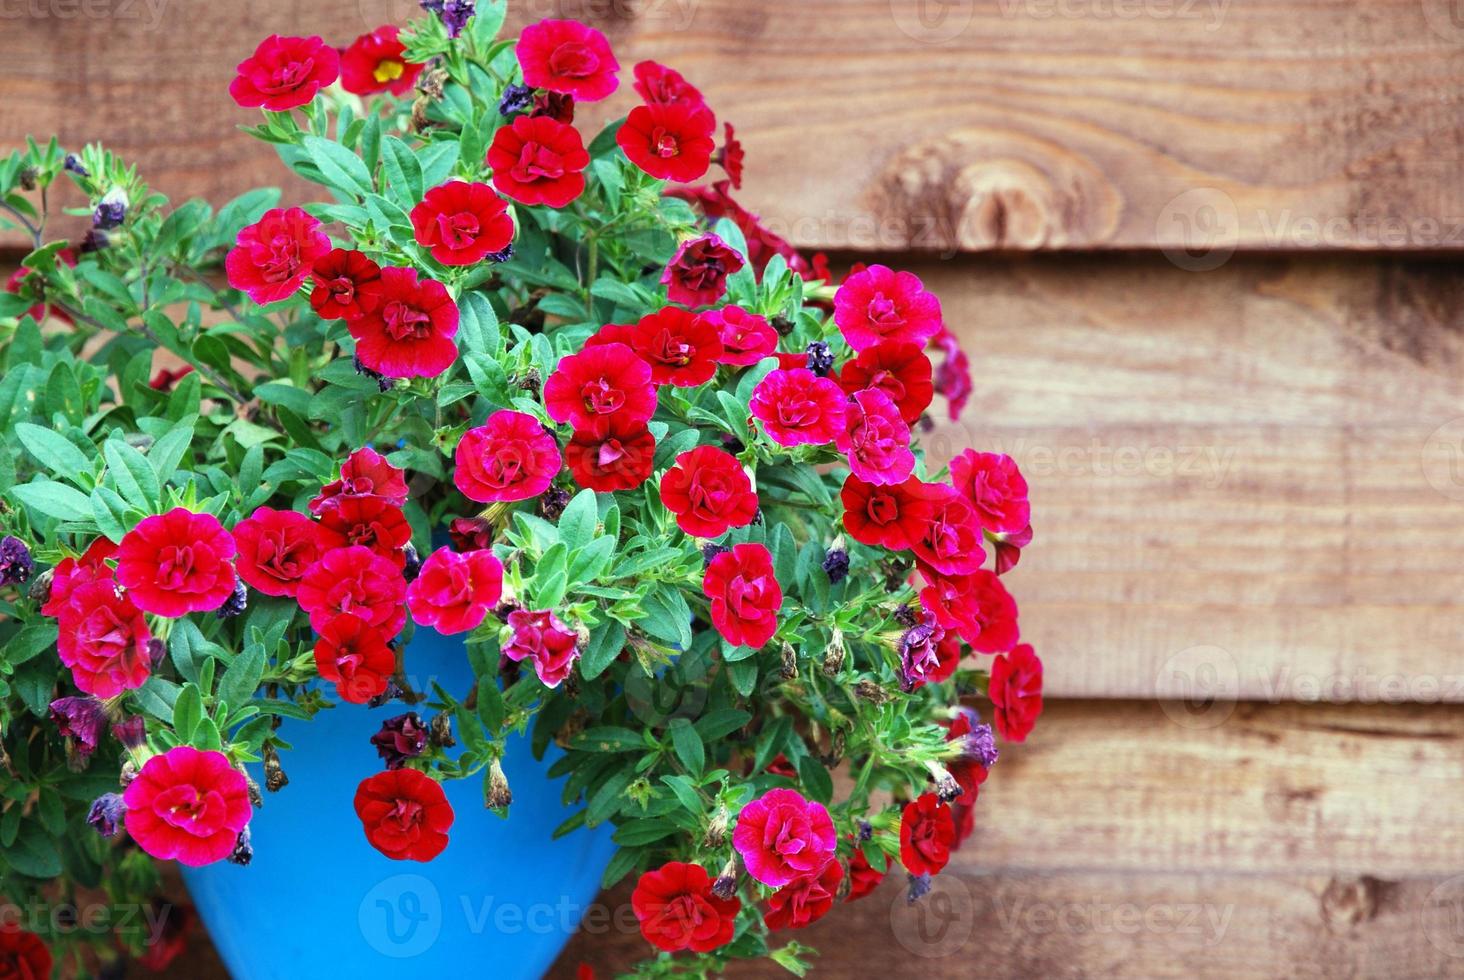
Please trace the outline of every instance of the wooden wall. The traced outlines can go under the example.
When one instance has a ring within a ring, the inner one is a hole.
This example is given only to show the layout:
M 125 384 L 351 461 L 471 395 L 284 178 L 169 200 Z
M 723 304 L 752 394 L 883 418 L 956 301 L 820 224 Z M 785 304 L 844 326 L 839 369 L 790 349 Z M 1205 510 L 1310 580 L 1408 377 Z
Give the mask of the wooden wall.
M 1049 707 L 1029 744 L 1008 749 L 983 792 L 976 833 L 931 903 L 911 911 L 894 883 L 798 937 L 822 948 L 821 976 L 1464 976 L 1464 708 L 1464 522 L 1464 287 L 1459 259 L 1464 247 L 1464 17 L 1446 0 L 527 0 L 514 17 L 581 16 L 608 31 L 624 65 L 652 56 L 681 68 L 737 127 L 749 154 L 744 201 L 801 246 L 854 252 L 915 270 L 939 292 L 976 365 L 976 393 L 963 419 L 936 433 L 944 449 L 1001 448 L 1019 458 L 1032 484 L 1037 540 L 1010 579 L 1047 672 Z M 249 119 L 224 94 L 234 64 L 271 30 L 348 38 L 415 8 L 411 0 L 188 0 L 94 1 L 91 15 L 61 16 L 62 0 L 13 20 L 0 72 L 0 144 L 30 133 L 106 142 L 138 159 L 160 190 L 221 198 L 281 176 L 271 152 L 232 130 Z M 577 936 L 555 975 L 588 961 L 604 976 L 645 952 L 636 935 Z

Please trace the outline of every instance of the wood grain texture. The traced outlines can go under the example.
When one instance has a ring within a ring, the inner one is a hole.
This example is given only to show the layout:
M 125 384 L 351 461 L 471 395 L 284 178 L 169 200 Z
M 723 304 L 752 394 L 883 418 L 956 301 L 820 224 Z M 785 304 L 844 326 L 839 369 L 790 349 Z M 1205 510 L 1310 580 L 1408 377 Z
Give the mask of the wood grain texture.
M 1196 268 L 1216 264 L 1234 248 L 1464 249 L 1459 82 L 1464 78 L 1464 28 L 1448 0 L 1247 0 L 688 0 L 519 0 L 512 5 L 512 24 L 558 14 L 583 18 L 606 30 L 624 67 L 649 56 L 673 64 L 704 89 L 722 118 L 735 122 L 749 152 L 745 202 L 801 246 L 930 250 L 1163 248 Z M 284 181 L 297 199 L 304 185 L 286 179 L 271 150 L 234 130 L 256 117 L 235 107 L 225 91 L 234 66 L 267 33 L 319 34 L 343 44 L 360 32 L 414 15 L 414 0 L 249 0 L 224 6 L 196 0 L 56 0 L 6 11 L 7 56 L 0 65 L 0 145 L 55 132 L 71 144 L 100 139 L 139 162 L 158 188 L 178 198 L 202 193 L 219 202 L 250 186 Z M 590 119 L 633 105 L 629 85 Z

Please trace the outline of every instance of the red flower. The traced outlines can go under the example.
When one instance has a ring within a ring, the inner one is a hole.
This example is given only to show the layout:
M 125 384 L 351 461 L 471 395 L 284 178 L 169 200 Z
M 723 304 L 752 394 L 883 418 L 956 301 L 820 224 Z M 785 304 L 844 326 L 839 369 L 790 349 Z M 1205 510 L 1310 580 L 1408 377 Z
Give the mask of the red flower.
M 73 580 L 68 595 L 58 611 L 58 652 L 62 663 L 71 669 L 75 685 L 82 691 L 104 699 L 141 687 L 150 673 L 149 642 L 152 638 L 142 612 L 126 597 L 119 596 L 109 576 L 105 578 Z
M 852 474 L 846 480 L 841 492 L 841 499 L 844 509 L 844 525 L 851 537 L 863 544 L 897 550 L 908 550 L 922 531 L 923 524 L 928 518 L 931 504 L 926 484 L 912 476 L 902 482 L 883 486 L 870 483 Z
M 557 442 L 538 419 L 520 412 L 501 410 L 489 416 L 485 425 L 467 430 L 456 448 L 454 483 L 468 498 L 479 502 L 514 501 L 535 497 L 547 490 L 561 468 L 562 460 Z
M 922 605 L 933 614 L 943 628 L 956 630 L 977 652 L 992 653 L 1008 650 L 1019 640 L 1017 604 L 995 573 L 982 568 L 968 575 L 939 575 L 927 567 L 921 567 L 928 584 L 920 595 Z
M 851 887 L 844 901 L 851 902 L 868 895 L 882 882 L 888 872 L 888 864 L 883 872 L 872 866 L 862 849 L 856 847 L 849 860 L 849 874 Z
M 534 95 L 533 108 L 529 115 L 536 117 L 543 116 L 565 124 L 572 124 L 575 116 L 575 104 L 573 95 L 553 92 L 541 92 Z
M 912 343 L 921 347 L 940 331 L 942 325 L 940 301 L 924 289 L 920 279 L 910 272 L 897 272 L 877 263 L 847 278 L 835 294 L 835 321 L 849 345 L 858 352 L 885 341 Z
M 650 367 L 627 345 L 620 343 L 604 343 L 587 346 L 581 352 L 563 357 L 544 385 L 543 396 L 547 413 L 557 422 L 585 427 L 610 417 L 632 423 L 644 423 L 651 418 L 657 408 L 657 396 Z
M 910 431 L 892 400 L 883 391 L 866 390 L 855 393 L 847 406 L 844 427 L 838 434 L 835 446 L 847 457 L 851 472 L 865 481 L 880 485 L 888 485 L 902 482 L 911 475 L 914 467 L 914 456 L 910 448 Z
M 1030 524 L 1020 531 L 999 534 L 994 542 L 995 558 L 995 570 L 998 575 L 1005 574 L 1018 564 L 1022 548 L 1029 546 L 1033 538 L 1033 531 Z
M 901 860 L 907 871 L 913 875 L 938 874 L 948 862 L 955 838 L 954 818 L 949 806 L 929 792 L 904 807 L 901 823 Z
M 307 38 L 272 35 L 260 42 L 253 55 L 238 64 L 236 78 L 230 83 L 229 92 L 240 107 L 260 107 L 272 111 L 285 111 L 310 103 L 318 91 L 335 81 L 341 68 L 338 52 L 315 35 Z
M 239 578 L 260 592 L 270 596 L 295 596 L 306 570 L 320 558 L 324 551 L 319 526 L 303 514 L 260 507 L 248 518 L 238 523 L 233 530 L 233 537 L 238 550 L 236 566 Z
M 419 770 L 404 767 L 375 774 L 363 780 L 359 785 L 354 798 L 355 811 L 362 822 L 368 842 L 387 857 L 396 860 L 430 861 L 443 851 L 449 843 L 448 833 L 454 821 L 454 812 L 440 784 Z
M 994 533 L 1019 533 L 1030 524 L 1030 507 L 1027 484 L 1013 459 L 1005 454 L 981 453 L 968 449 L 950 462 L 952 484 L 972 501 L 983 527 Z
M 354 451 L 342 465 L 340 478 L 323 486 L 320 493 L 308 504 L 312 513 L 320 514 L 330 502 L 341 496 L 373 496 L 382 498 L 387 502 L 399 507 L 405 505 L 408 493 L 403 470 L 389 463 L 385 457 L 367 446 Z
M 796 879 L 773 893 L 768 900 L 768 908 L 763 921 L 770 930 L 803 928 L 823 917 L 831 909 L 844 876 L 844 869 L 837 860 L 828 862 L 820 872 Z
M 862 390 L 871 389 L 883 391 L 895 402 L 903 419 L 912 425 L 933 400 L 932 368 L 929 360 L 917 345 L 904 343 L 880 343 L 863 351 L 853 360 L 845 364 L 839 376 L 839 384 L 850 396 Z
M 780 887 L 800 878 L 818 873 L 833 859 L 837 842 L 836 834 L 827 810 L 821 804 L 808 800 L 793 789 L 773 789 L 746 804 L 738 816 L 733 838 L 734 847 L 741 855 L 750 875 L 763 884 Z
M 662 504 L 677 515 L 677 524 L 688 535 L 706 538 L 718 537 L 730 528 L 750 525 L 758 510 L 758 500 L 747 475 L 735 457 L 723 450 L 708 446 L 700 446 L 678 455 L 675 465 L 663 475 L 660 485 Z
M 821 445 L 834 441 L 845 428 L 846 397 L 838 384 L 805 368 L 772 370 L 756 387 L 750 401 L 751 414 L 762 422 L 769 437 L 781 445 L 792 446 L 803 444 Z
M 377 309 L 382 299 L 383 289 L 380 266 L 360 251 L 335 248 L 313 264 L 311 275 L 314 284 L 310 297 L 312 308 L 322 319 L 340 319 L 353 320 Z
M 513 220 L 507 213 L 507 203 L 487 184 L 453 180 L 427 191 L 423 200 L 412 209 L 410 216 L 417 244 L 429 249 L 436 260 L 446 265 L 471 265 L 483 260 L 489 253 L 501 251 L 512 241 L 514 230 Z
M 184 365 L 177 369 L 160 368 L 148 382 L 149 388 L 156 391 L 169 392 L 177 382 L 194 371 L 193 365 Z
M 736 139 L 733 125 L 728 121 L 724 126 L 724 143 L 713 158 L 726 172 L 734 189 L 741 189 L 745 154 L 741 143 Z
M 162 860 L 177 860 L 194 868 L 229 857 L 252 814 L 246 777 L 219 751 L 202 751 L 182 744 L 149 759 L 124 791 L 126 831 L 145 853 Z
M 701 92 L 687 81 L 679 72 L 653 61 L 647 60 L 634 65 L 634 88 L 647 105 L 685 104 L 692 106 L 705 106 L 705 100 Z
M 74 590 L 84 584 L 99 580 L 113 582 L 112 569 L 104 562 L 114 556 L 117 546 L 107 538 L 99 537 L 91 542 L 83 554 L 76 558 L 65 558 L 58 563 L 53 572 L 49 595 L 39 611 L 48 616 L 58 616 Z
M 53 968 L 53 958 L 49 949 L 35 933 L 20 929 L 16 924 L 0 925 L 0 978 L 7 980 L 50 980 Z
M 412 269 L 389 267 L 381 270 L 382 295 L 380 305 L 356 319 L 347 321 L 350 334 L 356 341 L 356 354 L 366 368 L 392 378 L 435 377 L 443 373 L 456 360 L 458 349 L 453 340 L 458 330 L 459 310 L 443 285 L 435 280 L 418 278 L 418 273 Z
M 236 549 L 233 539 L 212 514 L 198 514 L 176 507 L 164 515 L 147 517 L 124 536 L 117 550 L 116 581 L 128 591 L 128 598 L 143 611 L 176 618 L 190 612 L 215 610 L 231 596 L 238 580 L 232 562 Z
M 782 255 L 792 270 L 801 274 L 811 274 L 811 266 L 788 241 L 762 225 L 757 215 L 747 210 L 728 195 L 729 180 L 721 180 L 709 187 L 678 187 L 667 190 L 668 195 L 682 198 L 697 206 L 706 217 L 712 220 L 723 217 L 732 219 L 742 233 L 747 244 L 747 257 L 753 268 L 760 276 L 773 255 Z
M 320 221 L 299 208 L 277 209 L 266 211 L 258 222 L 242 229 L 237 236 L 236 244 L 224 257 L 228 285 L 244 292 L 256 303 L 264 305 L 282 300 L 294 294 L 312 271 L 313 264 L 331 252 L 330 238 L 320 230 Z
M 641 875 L 631 897 L 631 903 L 643 936 L 658 949 L 669 952 L 689 949 L 695 952 L 708 952 L 727 944 L 732 938 L 741 903 L 738 898 L 721 899 L 712 892 L 712 882 L 705 869 L 698 865 L 680 862 L 668 862 L 659 868 Z
M 300 584 L 297 596 L 300 606 L 309 615 L 311 627 L 321 632 L 338 614 L 349 613 L 380 629 L 385 636 L 396 636 L 405 622 L 404 602 L 406 584 L 397 566 L 366 547 L 354 546 L 330 551 L 307 570 Z
M 5 282 L 4 291 L 18 296 L 24 290 L 27 282 L 33 279 L 38 287 L 44 282 L 44 276 L 22 265 L 12 273 Z M 25 312 L 39 323 L 44 322 L 49 315 L 65 323 L 74 323 L 72 317 L 59 307 L 52 307 L 42 300 L 36 303 Z M 57 263 L 70 267 L 75 267 L 79 258 L 74 248 L 66 247 L 56 253 Z
M 320 511 L 320 527 L 321 539 L 329 549 L 360 545 L 391 561 L 400 569 L 405 565 L 405 547 L 409 544 L 412 531 L 401 508 L 382 497 L 371 495 L 343 495 L 332 498 Z
M 921 489 L 928 502 L 924 520 L 919 527 L 919 533 L 913 538 L 911 547 L 919 561 L 943 575 L 961 575 L 977 571 L 985 561 L 986 554 L 982 545 L 983 535 L 973 507 L 967 499 L 947 484 L 927 484 Z
M 783 593 L 775 575 L 771 555 L 765 546 L 755 543 L 743 543 L 717 555 L 709 562 L 703 578 L 703 591 L 710 601 L 711 620 L 718 632 L 728 643 L 760 648 L 772 638 L 777 629 L 777 615 L 783 600 Z
M 445 548 L 433 552 L 423 564 L 416 579 L 407 588 L 407 598 L 413 618 L 421 625 L 430 626 L 445 634 L 459 633 L 475 629 L 493 609 L 501 597 L 503 581 L 503 566 L 490 550 L 476 550 L 460 554 Z
M 716 302 L 725 294 L 727 277 L 742 269 L 745 264 L 742 257 L 715 234 L 708 233 L 682 242 L 661 277 L 660 282 L 666 285 L 670 301 L 691 307 L 711 305 Z
M 988 695 L 993 703 L 993 725 L 1002 737 L 1013 742 L 1022 742 L 1030 732 L 1042 710 L 1042 664 L 1030 644 L 1020 644 L 1005 655 L 996 657 L 991 666 Z
M 528 611 L 520 609 L 509 613 L 507 624 L 513 633 L 510 640 L 502 646 L 501 654 L 516 663 L 528 659 L 532 661 L 539 679 L 548 687 L 557 687 L 569 674 L 579 654 L 578 635 L 549 610 Z
M 493 524 L 481 518 L 472 518 L 456 517 L 450 521 L 448 531 L 453 547 L 460 552 L 485 549 L 491 547 L 493 540 Z
M 631 162 L 653 177 L 684 183 L 696 181 L 708 170 L 715 145 L 712 135 L 715 128 L 715 118 L 705 107 L 682 104 L 642 106 L 634 107 L 616 134 L 616 141 Z
M 979 794 L 979 787 L 989 775 L 989 768 L 968 749 L 962 756 L 947 762 L 947 767 L 962 789 L 962 794 L 953 802 L 959 806 L 969 807 L 975 803 Z M 973 709 L 960 708 L 947 727 L 946 742 L 963 743 L 979 726 L 979 717 Z M 990 739 L 990 729 L 982 726 L 986 738 Z M 991 752 L 994 758 L 995 752 L 993 743 Z
M 362 704 L 386 691 L 390 678 L 396 670 L 396 656 L 380 629 L 354 614 L 342 613 L 332 617 L 319 630 L 313 653 L 316 666 L 321 678 L 334 684 L 339 697 L 348 702 Z
M 584 347 L 589 347 L 615 343 L 631 346 L 634 325 L 626 324 L 605 324 L 584 341 Z
M 935 375 L 935 384 L 940 393 L 949 400 L 949 417 L 953 422 L 958 418 L 973 390 L 969 359 L 952 333 L 944 325 L 941 331 L 931 342 L 945 353 L 945 358 Z
M 630 345 L 639 357 L 650 365 L 654 384 L 669 384 L 679 387 L 693 387 L 709 381 L 715 374 L 718 361 L 724 354 L 717 327 L 706 319 L 683 309 L 669 306 L 641 318 L 630 330 Z
M 750 313 L 735 304 L 700 314 L 702 318 L 716 326 L 724 349 L 720 363 L 748 367 L 773 354 L 778 341 L 778 334 L 765 317 Z
M 620 84 L 615 74 L 620 68 L 603 33 L 577 21 L 546 19 L 525 27 L 516 45 L 516 54 L 522 68 L 524 83 L 530 86 L 568 94 L 581 101 L 592 102 L 607 98 Z
M 577 130 L 548 116 L 520 116 L 510 125 L 501 127 L 495 133 L 486 161 L 493 171 L 493 185 L 502 196 L 527 205 L 542 204 L 562 209 L 580 195 L 586 186 L 582 171 L 591 163 Z
M 565 459 L 573 478 L 580 486 L 602 492 L 632 489 L 644 483 L 652 473 L 656 444 L 644 421 L 634 421 L 618 415 L 605 417 L 584 428 L 577 429 L 565 450 Z
M 352 94 L 363 95 L 385 92 L 400 96 L 410 92 L 424 66 L 407 62 L 404 57 L 405 47 L 399 39 L 399 29 L 393 25 L 386 25 L 358 37 L 340 56 L 341 87 Z

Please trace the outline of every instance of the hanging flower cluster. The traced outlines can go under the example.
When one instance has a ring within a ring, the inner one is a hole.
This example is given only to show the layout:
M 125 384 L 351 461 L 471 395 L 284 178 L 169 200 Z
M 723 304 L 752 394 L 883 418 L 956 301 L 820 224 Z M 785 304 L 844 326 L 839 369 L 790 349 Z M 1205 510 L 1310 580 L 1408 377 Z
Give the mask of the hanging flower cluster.
M 969 363 L 919 276 L 872 263 L 835 278 L 822 255 L 805 258 L 729 195 L 741 185 L 744 150 L 691 81 L 653 60 L 623 70 L 603 33 L 573 20 L 543 20 L 502 41 L 503 4 L 449 2 L 407 26 L 382 25 L 338 50 L 319 37 L 269 36 L 241 63 L 228 93 L 263 116 L 252 132 L 330 199 L 291 207 L 274 191 L 252 191 L 216 212 L 196 201 L 173 209 L 107 150 L 35 146 L 0 163 L 0 200 L 63 179 L 86 197 L 95 225 L 82 247 L 43 241 L 44 215 L 6 205 L 36 246 L 0 297 L 0 584 L 11 612 L 0 624 L 0 757 L 44 802 L 8 828 L 31 880 L 57 876 L 73 852 L 60 845 L 82 823 L 165 861 L 248 863 L 259 788 L 288 792 L 281 755 L 290 730 L 323 710 L 381 713 L 379 731 L 360 747 L 353 808 L 366 842 L 395 861 L 452 860 L 453 811 L 443 783 L 481 775 L 486 805 L 512 818 L 502 758 L 518 732 L 568 780 L 566 826 L 613 824 L 619 848 L 603 881 L 635 876 L 632 906 L 646 941 L 693 972 L 720 972 L 732 958 L 770 955 L 799 966 L 802 947 L 772 942 L 871 892 L 897 863 L 917 899 L 973 830 L 978 792 L 1004 741 L 1024 741 L 1041 711 L 1042 663 L 1023 637 L 1006 578 L 1032 539 L 1027 484 L 1010 456 L 968 449 L 944 462 L 921 448 L 938 393 L 954 418 L 972 391 Z M 472 690 L 412 690 L 412 637 L 421 629 L 462 637 Z M 68 937 L 0 932 L 0 954 L 40 977 Z M 576 127 L 577 104 L 606 100 L 626 113 L 593 138 Z M 95 848 L 117 889 L 140 880 L 122 848 Z M 669 713 L 633 696 L 650 683 Z

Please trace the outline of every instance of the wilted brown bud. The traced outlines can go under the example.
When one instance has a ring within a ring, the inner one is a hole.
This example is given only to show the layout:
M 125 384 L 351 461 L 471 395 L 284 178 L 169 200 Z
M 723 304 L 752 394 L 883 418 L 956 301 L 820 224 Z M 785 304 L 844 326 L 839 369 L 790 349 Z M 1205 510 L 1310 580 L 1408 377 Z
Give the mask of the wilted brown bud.
M 866 679 L 858 682 L 855 688 L 856 695 L 861 699 L 877 705 L 882 705 L 890 700 L 889 694 L 881 687 L 872 681 Z
M 791 643 L 784 642 L 781 648 L 781 659 L 780 676 L 787 681 L 796 677 L 798 672 L 797 665 L 797 653 Z
M 288 784 L 289 780 L 280 763 L 278 751 L 272 743 L 266 743 L 262 753 L 264 762 L 265 782 L 266 789 L 270 792 L 277 792 Z
M 491 761 L 487 788 L 485 798 L 486 806 L 491 809 L 506 809 L 512 804 L 512 793 L 505 775 L 501 767 L 499 760 L 495 758 Z
M 434 714 L 429 725 L 429 741 L 434 747 L 445 748 L 455 747 L 456 742 L 452 732 L 451 716 L 445 711 Z

